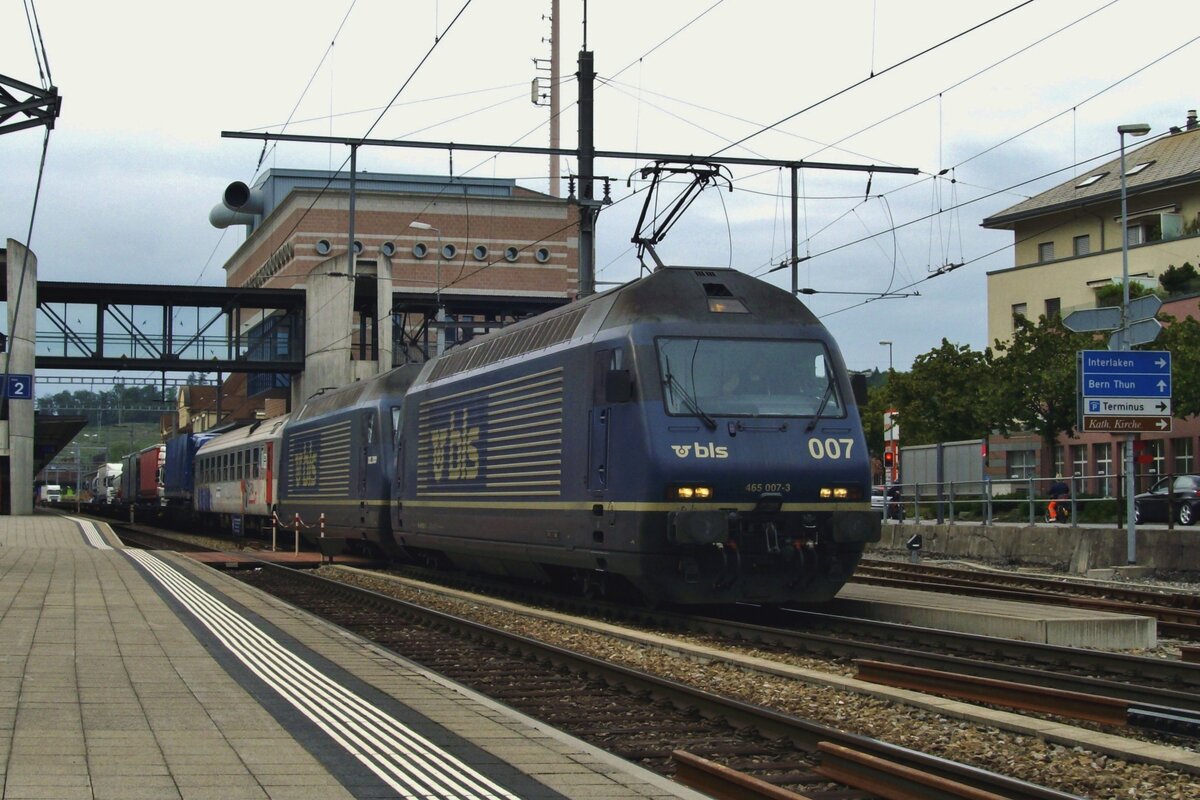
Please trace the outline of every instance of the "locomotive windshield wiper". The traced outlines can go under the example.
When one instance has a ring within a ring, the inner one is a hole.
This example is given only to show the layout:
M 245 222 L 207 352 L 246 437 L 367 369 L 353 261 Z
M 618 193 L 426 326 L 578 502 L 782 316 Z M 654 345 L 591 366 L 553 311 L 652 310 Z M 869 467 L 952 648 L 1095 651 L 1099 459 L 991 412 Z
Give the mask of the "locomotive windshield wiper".
M 804 430 L 810 434 L 823 414 L 826 407 L 833 394 L 834 384 L 832 377 L 830 375 L 826 388 L 816 412 Z
M 669 361 L 664 355 L 665 377 L 663 383 L 678 392 L 685 406 L 695 415 L 702 420 L 708 429 L 715 431 L 717 427 L 717 423 L 712 417 L 700 408 L 698 404 L 684 388 L 677 378 L 671 373 Z

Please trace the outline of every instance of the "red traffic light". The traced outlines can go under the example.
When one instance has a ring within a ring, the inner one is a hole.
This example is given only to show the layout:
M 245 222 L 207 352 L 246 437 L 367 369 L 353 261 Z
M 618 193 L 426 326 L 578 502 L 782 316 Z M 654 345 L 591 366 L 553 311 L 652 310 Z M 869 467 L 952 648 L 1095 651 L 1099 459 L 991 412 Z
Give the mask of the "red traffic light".
M 883 455 L 883 462 L 885 467 L 890 468 L 894 467 L 895 457 L 894 452 L 890 451 L 885 451 Z

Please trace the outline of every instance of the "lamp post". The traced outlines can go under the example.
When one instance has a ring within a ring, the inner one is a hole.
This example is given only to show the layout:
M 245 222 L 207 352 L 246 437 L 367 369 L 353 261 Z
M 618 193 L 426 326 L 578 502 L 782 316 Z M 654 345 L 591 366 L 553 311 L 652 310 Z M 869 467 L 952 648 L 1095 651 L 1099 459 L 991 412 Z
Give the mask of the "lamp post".
M 444 311 L 440 297 L 440 264 L 442 257 L 442 243 L 441 230 L 427 223 L 414 220 L 409 223 L 409 228 L 433 231 L 437 237 L 437 250 L 435 272 L 435 301 L 436 305 L 435 320 L 439 323 L 444 322 Z M 445 339 L 444 327 L 439 326 L 437 332 L 437 350 L 439 354 L 444 351 Z
M 893 371 L 893 342 L 885 340 L 878 343 L 882 346 L 886 346 L 888 348 L 889 358 L 888 362 L 889 364 L 889 372 Z
M 1122 231 L 1122 288 L 1121 325 L 1117 345 L 1117 350 L 1126 351 L 1131 349 L 1129 338 L 1129 318 L 1130 288 L 1128 258 L 1128 222 L 1125 156 L 1125 135 L 1144 136 L 1150 132 L 1150 125 L 1143 123 L 1118 125 L 1117 130 L 1120 141 L 1120 192 Z M 1133 450 L 1134 434 L 1128 433 L 1125 438 L 1124 459 L 1127 533 L 1127 563 L 1136 564 L 1136 527 L 1134 519 L 1134 459 Z
M 74 441 L 75 449 L 75 462 L 76 466 L 75 471 L 76 475 L 75 498 L 75 512 L 79 515 L 81 508 L 81 491 L 82 487 L 81 478 L 82 467 L 81 452 L 81 448 L 78 436 Z M 98 438 L 97 434 L 91 433 L 82 433 L 81 437 L 94 439 Z

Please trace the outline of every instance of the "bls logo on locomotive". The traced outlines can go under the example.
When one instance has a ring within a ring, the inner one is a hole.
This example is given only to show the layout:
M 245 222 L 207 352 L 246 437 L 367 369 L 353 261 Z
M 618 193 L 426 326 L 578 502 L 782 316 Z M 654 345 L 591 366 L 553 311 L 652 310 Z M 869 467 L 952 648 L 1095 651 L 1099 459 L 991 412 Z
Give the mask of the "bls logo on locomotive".
M 292 480 L 295 487 L 311 488 L 317 486 L 317 470 L 318 452 L 312 448 L 314 443 L 310 440 L 305 442 L 301 451 L 293 454 L 292 473 Z
M 708 458 L 723 459 L 728 457 L 728 448 L 724 446 L 718 446 L 712 443 L 704 444 L 695 441 L 692 445 L 673 445 L 671 446 L 676 456 L 680 458 L 688 458 L 694 452 L 694 458 Z
M 432 429 L 432 441 L 433 479 L 438 480 L 443 479 L 454 480 L 475 479 L 479 472 L 479 460 L 477 444 L 480 436 L 480 426 L 468 426 L 468 413 L 464 410 L 460 421 L 456 422 L 456 413 L 451 413 L 448 426 Z

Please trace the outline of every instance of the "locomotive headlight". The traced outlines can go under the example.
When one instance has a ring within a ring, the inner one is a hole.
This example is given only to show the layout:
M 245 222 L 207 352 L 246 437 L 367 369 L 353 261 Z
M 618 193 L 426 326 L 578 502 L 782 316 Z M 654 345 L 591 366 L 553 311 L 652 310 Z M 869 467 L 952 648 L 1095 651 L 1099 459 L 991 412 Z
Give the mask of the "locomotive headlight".
M 681 500 L 707 500 L 712 498 L 712 490 L 710 486 L 690 485 L 687 486 L 678 486 L 674 487 L 669 490 L 669 495 L 672 499 Z
M 840 486 L 822 487 L 819 492 L 820 498 L 824 500 L 856 500 L 861 499 L 863 495 L 861 487 L 854 486 L 850 487 Z

